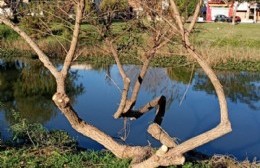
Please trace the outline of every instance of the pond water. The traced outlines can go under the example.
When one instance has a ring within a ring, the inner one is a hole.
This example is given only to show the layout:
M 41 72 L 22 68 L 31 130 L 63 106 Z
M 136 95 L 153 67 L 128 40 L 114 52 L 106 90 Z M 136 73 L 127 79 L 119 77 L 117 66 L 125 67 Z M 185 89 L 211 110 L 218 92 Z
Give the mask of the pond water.
M 161 126 L 171 135 L 175 137 L 181 142 L 210 129 L 217 125 L 219 121 L 219 107 L 214 90 L 209 80 L 201 70 L 197 69 L 193 72 L 192 68 L 150 68 L 148 73 L 144 81 L 137 101 L 136 108 L 140 107 L 158 96 L 163 95 L 167 98 L 166 112 Z M 113 119 L 113 114 L 116 110 L 121 98 L 122 81 L 116 65 L 108 65 L 103 67 L 85 64 L 80 65 L 73 65 L 67 85 L 68 89 L 73 105 L 80 117 L 112 136 L 128 144 L 159 146 L 159 143 L 154 140 L 146 131 L 149 124 L 153 121 L 155 114 L 155 109 L 146 114 L 137 120 L 133 121 L 121 119 L 117 120 Z M 50 99 L 55 90 L 55 82 L 48 72 L 39 63 L 27 64 L 20 61 L 10 62 L 4 62 L 2 61 L 0 65 L 0 101 L 2 104 L 0 107 L 0 131 L 3 139 L 8 139 L 10 135 L 8 128 L 12 121 L 12 110 L 20 111 L 21 116 L 26 118 L 32 122 L 39 122 L 49 129 L 60 129 L 65 130 L 76 139 L 82 147 L 98 150 L 103 148 L 101 145 L 75 132 L 63 115 L 59 112 Z M 197 150 L 206 154 L 227 154 L 235 157 L 240 160 L 248 159 L 252 160 L 255 158 L 260 161 L 260 74 L 251 72 L 237 72 L 219 71 L 217 74 L 224 88 L 228 103 L 229 112 L 233 130 L 230 134 L 224 136 L 197 149 Z M 128 65 L 124 67 L 129 76 L 134 79 L 139 71 L 140 66 Z

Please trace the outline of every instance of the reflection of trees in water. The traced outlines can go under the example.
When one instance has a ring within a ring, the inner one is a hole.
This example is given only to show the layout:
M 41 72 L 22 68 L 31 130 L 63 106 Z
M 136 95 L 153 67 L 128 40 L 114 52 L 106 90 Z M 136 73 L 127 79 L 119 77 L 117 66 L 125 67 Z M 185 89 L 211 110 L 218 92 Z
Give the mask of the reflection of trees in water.
M 223 86 L 226 95 L 231 101 L 236 102 L 240 101 L 241 102 L 246 104 L 251 108 L 255 110 L 260 108 L 255 103 L 259 102 L 260 98 L 260 75 L 259 73 L 247 72 L 218 72 L 217 75 L 221 83 L 224 87 Z M 210 94 L 215 94 L 214 88 L 213 87 L 206 75 L 200 71 L 197 71 L 195 78 L 194 89 L 197 90 L 203 90 Z
M 9 63 L 5 63 L 5 62 L 0 64 L 0 101 L 3 102 L 7 102 L 11 100 L 12 101 L 14 100 L 13 89 L 12 81 L 13 81 L 19 77 L 19 72 L 20 70 L 16 67 L 16 63 L 15 62 Z M 7 71 L 8 71 L 8 73 L 4 73 Z
M 54 78 L 50 75 L 49 71 L 48 71 L 37 62 L 38 63 L 30 64 L 26 65 L 21 69 L 19 78 L 15 81 L 14 86 L 15 90 L 14 94 L 18 97 L 22 97 L 36 95 L 40 95 L 50 97 L 55 92 L 56 88 L 56 86 Z
M 103 63 L 101 62 L 102 63 L 97 62 L 91 63 L 92 70 L 93 69 L 97 71 L 103 71 L 104 70 L 108 72 L 109 73 L 110 73 L 110 69 L 112 66 L 112 64 Z
M 6 111 L 6 120 L 10 122 L 13 122 L 13 117 L 11 112 L 10 114 L 10 110 L 13 108 L 17 109 L 17 111 L 19 111 L 21 118 L 29 118 L 27 119 L 31 122 L 36 122 L 43 123 L 50 120 L 52 117 L 56 115 L 56 108 L 51 101 L 51 100 L 41 96 L 30 96 L 28 97 L 16 97 L 15 101 L 15 105 L 12 106 L 11 107 L 9 103 L 9 109 L 6 109 L 9 111 Z
M 7 120 L 11 122 L 11 110 L 14 109 L 21 113 L 21 117 L 28 118 L 32 122 L 38 122 L 43 123 L 51 119 L 56 113 L 56 108 L 52 102 L 51 99 L 52 94 L 56 91 L 56 82 L 52 76 L 40 63 L 35 61 L 31 61 L 27 63 L 22 63 L 19 61 L 6 62 L 8 61 L 0 63 L 0 101 L 3 102 L 5 106 L 0 109 L 5 111 Z M 71 72 L 67 81 L 68 91 L 72 95 L 72 99 L 79 94 L 83 92 L 83 86 L 74 84 L 77 77 L 77 72 Z
M 192 79 L 193 79 L 194 73 L 192 72 L 192 68 L 182 67 L 170 67 L 168 68 L 167 69 L 167 73 L 170 79 L 174 81 L 180 82 L 184 84 L 189 84 L 191 78 Z
M 181 99 L 179 100 L 181 105 L 183 101 L 190 86 L 190 82 L 191 83 L 194 76 L 194 65 L 192 68 L 182 67 L 168 67 L 167 69 L 167 73 L 170 79 L 173 81 L 187 85 L 186 89 L 187 90 L 183 91 L 183 95 Z M 181 92 L 180 90 L 179 88 L 179 92 Z
M 165 69 L 159 68 L 150 68 L 147 73 L 142 84 L 142 88 L 146 91 L 153 95 L 153 99 L 154 98 L 158 96 L 163 95 L 166 97 L 167 106 L 170 107 L 170 105 L 173 101 L 179 97 L 178 89 L 176 89 L 176 85 L 170 80 L 167 74 Z M 128 76 L 132 79 L 137 79 L 137 75 L 139 74 L 140 68 L 137 66 L 133 65 L 129 65 L 124 67 Z M 133 85 L 135 82 L 134 80 L 131 84 Z

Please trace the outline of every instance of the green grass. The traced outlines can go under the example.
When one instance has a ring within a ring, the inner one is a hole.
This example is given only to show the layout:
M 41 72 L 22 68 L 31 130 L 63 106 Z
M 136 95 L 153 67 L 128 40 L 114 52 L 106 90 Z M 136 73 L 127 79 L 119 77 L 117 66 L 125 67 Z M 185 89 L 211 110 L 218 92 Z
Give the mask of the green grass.
M 14 40 L 18 39 L 19 35 L 18 37 L 18 34 L 6 26 L 2 24 L 0 24 L 0 38 L 1 42 L 3 40 Z
M 226 23 L 205 23 L 201 24 L 197 24 L 192 39 L 196 48 L 202 55 L 203 58 L 214 68 L 226 70 L 239 70 L 260 71 L 260 24 L 243 24 L 233 25 Z M 147 39 L 150 38 L 148 34 L 143 33 L 144 29 L 139 25 L 137 29 L 131 29 L 131 34 L 121 32 L 125 31 L 132 24 L 139 24 L 134 22 L 129 22 L 129 25 L 125 22 L 115 22 L 112 26 L 113 29 L 112 34 L 113 37 L 118 36 L 120 37 L 113 43 L 117 43 L 120 53 L 122 63 L 127 64 L 140 64 L 140 53 L 144 52 L 143 48 L 149 43 Z M 82 50 L 82 56 L 78 58 L 78 61 L 87 61 L 89 60 L 95 64 L 110 63 L 115 63 L 109 52 L 107 52 L 107 49 L 102 38 L 99 34 L 97 28 L 92 25 L 87 24 L 83 24 L 80 39 L 79 46 Z M 69 39 L 68 31 L 63 30 L 62 26 L 58 24 L 52 26 L 53 32 L 57 34 L 56 38 L 50 36 L 42 38 L 37 41 L 39 45 L 48 56 L 55 58 L 55 57 L 63 59 L 66 54 L 63 47 L 69 49 Z M 28 50 L 28 45 L 15 33 L 3 25 L 0 25 L 0 34 L 2 38 L 0 45 L 0 57 L 11 57 L 15 55 L 14 50 Z M 182 66 L 192 63 L 180 56 L 176 58 L 176 54 L 181 50 L 179 45 L 170 45 L 162 49 L 162 51 L 156 58 L 152 60 L 152 66 L 166 67 L 173 66 Z M 62 46 L 58 43 L 57 39 L 64 44 Z M 165 58 L 162 53 L 168 53 Z M 7 55 L 10 51 L 11 56 Z M 7 52 L 3 50 L 10 50 Z M 34 56 L 36 54 L 30 54 Z
M 95 151 L 85 150 L 78 147 L 77 143 L 74 139 L 69 136 L 67 132 L 58 130 L 53 131 L 49 131 L 40 124 L 36 123 L 29 123 L 27 120 L 20 118 L 20 114 L 16 112 L 12 114 L 13 121 L 10 128 L 12 135 L 11 141 L 5 142 L 0 142 L 0 168 L 7 168 L 12 167 L 16 168 L 25 167 L 52 167 L 56 168 L 65 167 L 69 167 L 73 168 L 80 167 L 91 167 L 89 168 L 104 167 L 114 168 L 118 167 L 128 167 L 129 163 L 129 160 L 123 159 L 119 159 L 107 151 Z M 2 103 L 1 106 L 5 106 Z
M 113 168 L 121 167 L 119 168 L 127 168 L 129 165 L 129 160 L 123 160 L 115 158 L 110 152 L 104 151 L 96 152 L 98 151 L 68 151 L 53 147 L 37 148 L 24 147 L 20 148 L 14 148 L 0 151 L 0 167 L 6 168 L 11 167 L 15 168 L 22 167 L 52 167 L 56 168 L 65 167 L 73 168 L 82 167 L 96 168 L 100 167 Z
M 72 138 L 68 134 L 67 132 L 58 130 L 54 131 L 49 131 L 40 124 L 38 123 L 29 123 L 26 119 L 22 119 L 19 113 L 15 112 L 12 115 L 12 123 L 10 128 L 12 135 L 12 139 L 7 142 L 2 142 L 0 136 L 0 168 L 10 168 L 8 167 L 17 168 L 26 167 L 30 168 L 45 167 L 59 168 L 63 167 L 70 168 L 88 167 L 89 168 L 126 168 L 130 166 L 130 159 L 118 159 L 110 152 L 106 150 L 98 151 L 87 150 L 78 147 L 78 143 Z M 205 155 L 194 152 L 187 154 L 185 165 L 179 166 L 170 166 L 170 168 L 198 168 L 225 167 L 239 167 L 240 163 L 227 156 L 214 156 L 210 158 Z M 260 167 L 259 163 L 246 161 L 240 164 L 247 167 Z M 4 106 L 4 104 L 0 102 L 0 106 Z
M 41 124 L 35 123 L 29 123 L 27 120 L 20 118 L 20 114 L 15 112 L 12 116 L 14 121 L 10 128 L 12 133 L 12 137 L 11 141 L 5 142 L 0 141 L 0 168 L 7 168 L 11 167 L 15 168 L 26 167 L 49 167 L 58 168 L 62 167 L 75 168 L 81 167 L 98 168 L 126 168 L 130 166 L 130 159 L 119 159 L 114 156 L 111 152 L 104 150 L 100 151 L 96 151 L 86 150 L 78 147 L 76 141 L 72 138 L 66 132 L 57 130 L 55 131 L 49 131 L 44 128 Z M 188 162 L 186 168 L 190 167 L 193 163 Z M 202 165 L 194 161 L 194 165 Z M 2 107 L 5 104 L 0 104 Z
M 197 24 L 195 31 L 195 35 L 192 37 L 195 37 L 195 43 L 200 44 L 204 44 L 209 43 L 213 46 L 218 46 L 222 47 L 224 46 L 241 47 L 245 47 L 258 48 L 260 51 L 260 24 L 243 24 L 233 25 L 225 23 L 207 23 L 203 24 Z

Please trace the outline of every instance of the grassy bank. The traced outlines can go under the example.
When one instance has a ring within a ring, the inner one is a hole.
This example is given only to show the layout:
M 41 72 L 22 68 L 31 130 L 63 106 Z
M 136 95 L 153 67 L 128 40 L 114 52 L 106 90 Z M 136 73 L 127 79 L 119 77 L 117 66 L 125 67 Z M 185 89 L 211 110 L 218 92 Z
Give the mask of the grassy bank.
M 237 70 L 260 71 L 260 24 L 239 24 L 235 26 L 225 23 L 206 23 L 204 24 L 197 24 L 192 37 L 192 40 L 199 52 L 202 53 L 203 58 L 215 69 L 228 70 Z M 104 47 L 97 37 L 97 33 L 94 27 L 87 25 L 82 26 L 81 44 L 80 44 L 82 55 L 78 57 L 78 61 L 87 61 L 90 63 L 114 63 L 113 59 L 109 53 L 103 51 Z M 153 66 L 161 66 L 165 67 L 172 66 L 184 66 L 194 64 L 194 61 L 188 57 L 186 52 L 179 45 L 169 46 L 166 50 L 160 51 L 156 58 L 152 63 Z M 35 57 L 35 54 L 29 54 L 27 52 L 32 52 L 29 46 L 12 31 L 3 25 L 0 25 L 0 34 L 2 38 L 0 44 L 0 56 L 8 56 L 8 51 L 14 54 L 14 50 L 18 51 L 19 50 L 25 51 L 30 57 Z M 38 40 L 38 43 L 44 51 L 54 58 L 60 57 L 65 54 L 64 49 L 69 47 L 68 42 L 62 33 L 59 33 L 55 38 L 51 36 L 42 38 Z M 130 53 L 122 55 L 121 58 L 122 62 L 126 64 L 141 64 L 140 59 L 135 51 L 130 51 Z M 125 25 L 125 23 L 116 23 L 113 25 L 115 28 L 115 33 L 120 33 Z M 64 45 L 62 46 L 57 42 L 57 38 Z M 127 38 L 123 39 L 122 43 L 127 42 Z
M 116 158 L 113 154 L 108 151 L 91 151 L 78 147 L 77 142 L 64 131 L 47 131 L 42 125 L 35 123 L 30 123 L 26 120 L 19 118 L 19 114 L 14 113 L 13 123 L 11 127 L 12 135 L 12 140 L 7 142 L 0 141 L 0 167 L 12 167 L 16 168 L 21 167 L 56 167 L 58 168 L 63 167 L 74 168 L 78 167 L 101 168 L 125 168 L 130 166 L 130 160 Z M 223 156 L 217 155 L 210 157 L 195 152 L 191 152 L 186 157 L 186 161 L 184 165 L 178 167 L 188 168 L 235 167 L 256 167 L 260 166 L 257 162 L 251 163 L 249 161 L 239 162 L 227 156 Z M 178 166 L 170 166 L 174 168 Z
M 259 70 L 260 54 L 260 24 L 239 24 L 234 26 L 230 24 L 224 23 L 208 23 L 206 24 L 197 24 L 193 38 L 193 42 L 194 42 L 198 50 L 202 53 L 203 57 L 207 60 L 210 65 L 219 69 L 233 69 L 244 70 L 242 69 L 251 70 Z
M 205 23 L 201 24 L 197 24 L 195 30 L 195 35 L 196 39 L 194 39 L 196 43 L 201 44 L 209 44 L 212 46 L 216 46 L 220 47 L 227 46 L 238 48 L 239 47 L 258 48 L 259 50 L 260 46 L 260 25 L 258 24 L 242 24 L 234 25 L 236 26 L 226 23 Z

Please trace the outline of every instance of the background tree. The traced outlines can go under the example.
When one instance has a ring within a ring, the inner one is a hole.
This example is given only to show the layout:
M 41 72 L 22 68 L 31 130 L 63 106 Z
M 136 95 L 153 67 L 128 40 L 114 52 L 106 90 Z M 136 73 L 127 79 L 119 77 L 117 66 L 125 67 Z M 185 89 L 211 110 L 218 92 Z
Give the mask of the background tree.
M 176 0 L 176 5 L 178 6 L 180 14 L 186 19 L 190 16 L 192 16 L 195 10 L 196 6 L 196 5 L 198 2 L 198 0 Z

